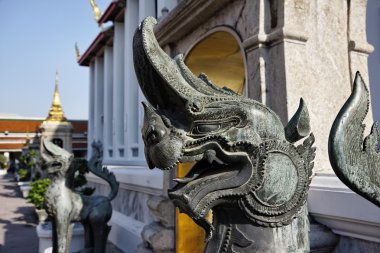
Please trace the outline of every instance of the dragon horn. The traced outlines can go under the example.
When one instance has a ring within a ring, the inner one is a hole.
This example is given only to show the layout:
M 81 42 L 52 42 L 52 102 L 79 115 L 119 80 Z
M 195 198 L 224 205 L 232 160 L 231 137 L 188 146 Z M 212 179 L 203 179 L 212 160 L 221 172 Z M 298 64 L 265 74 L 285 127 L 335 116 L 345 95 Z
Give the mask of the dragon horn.
M 222 89 L 212 84 L 204 74 L 201 78 L 196 77 L 187 67 L 183 61 L 183 56 L 179 55 L 174 59 L 168 56 L 160 47 L 154 35 L 153 28 L 157 21 L 152 17 L 148 17 L 144 19 L 135 33 L 133 42 L 134 62 L 135 70 L 140 87 L 149 102 L 153 107 L 165 110 L 174 113 L 172 108 L 185 108 L 188 103 L 197 100 L 212 101 L 215 96 L 234 96 L 237 95 L 228 90 Z
M 298 109 L 294 115 L 290 120 L 285 128 L 285 134 L 286 138 L 288 141 L 293 143 L 307 136 L 310 132 L 310 119 L 307 107 L 303 99 L 301 97 Z
M 148 17 L 144 19 L 135 33 L 133 42 L 134 62 L 135 70 L 140 87 L 147 99 L 153 107 L 163 109 L 169 110 L 173 108 L 185 108 L 186 103 L 196 94 L 196 90 L 189 86 L 181 74 L 176 62 L 167 55 L 160 47 L 154 35 L 153 28 L 157 21 L 152 17 Z

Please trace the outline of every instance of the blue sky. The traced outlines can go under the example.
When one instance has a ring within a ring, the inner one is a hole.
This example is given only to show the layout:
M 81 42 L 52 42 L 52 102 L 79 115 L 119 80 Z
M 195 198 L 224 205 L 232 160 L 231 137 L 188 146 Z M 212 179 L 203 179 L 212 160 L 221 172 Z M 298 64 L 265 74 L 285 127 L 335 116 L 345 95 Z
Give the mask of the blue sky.
M 72 119 L 88 119 L 88 68 L 79 66 L 76 61 L 74 44 L 77 42 L 82 54 L 100 31 L 95 21 L 89 0 L 0 0 L 0 112 L 0 116 L 6 114 L 15 114 L 28 117 L 46 117 L 51 104 L 54 88 L 55 72 L 58 67 L 60 75 L 59 87 L 63 109 L 67 118 Z M 380 73 L 377 68 L 380 57 L 380 51 L 376 50 L 369 56 L 369 63 L 370 81 L 373 95 L 377 94 L 377 98 L 372 100 L 372 108 L 379 108 L 380 104 L 378 97 L 380 93 Z M 380 45 L 380 36 L 378 26 L 378 20 L 372 20 L 366 24 L 373 24 L 371 30 L 368 34 L 368 41 L 375 45 Z M 112 0 L 95 0 L 103 12 Z M 371 0 L 367 11 L 378 12 L 378 8 L 374 8 L 378 0 Z M 380 120 L 380 110 L 376 109 L 375 114 L 375 119 Z M 378 17 L 375 12 L 374 17 Z
M 1 96 L 0 103 L 0 114 L 15 114 L 30 117 L 46 117 L 51 104 L 54 90 L 55 74 L 57 67 L 59 71 L 59 90 L 63 109 L 67 118 L 72 119 L 88 119 L 88 68 L 79 66 L 76 61 L 75 49 L 74 45 L 77 42 L 82 54 L 100 31 L 93 17 L 91 6 L 88 0 L 0 0 L 0 92 Z M 97 0 L 96 2 L 103 12 L 111 0 Z

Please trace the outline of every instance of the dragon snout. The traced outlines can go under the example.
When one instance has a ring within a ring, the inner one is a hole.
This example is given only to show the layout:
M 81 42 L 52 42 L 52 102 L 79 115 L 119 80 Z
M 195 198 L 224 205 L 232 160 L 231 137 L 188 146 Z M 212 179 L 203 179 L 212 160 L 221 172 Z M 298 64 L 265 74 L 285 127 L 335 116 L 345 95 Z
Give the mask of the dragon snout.
M 164 170 L 168 170 L 174 168 L 177 164 L 182 156 L 182 151 L 183 143 L 181 139 L 175 136 L 169 135 L 164 138 L 159 142 L 152 145 L 145 145 L 145 152 L 146 158 L 149 164 L 150 168 L 155 167 Z
M 151 169 L 155 167 L 164 170 L 173 169 L 179 161 L 182 155 L 183 140 L 178 136 L 174 134 L 168 126 L 164 122 L 161 116 L 157 113 L 153 107 L 146 103 L 143 103 L 145 113 L 144 118 L 144 124 L 142 130 L 142 134 L 145 146 L 145 154 L 148 164 Z

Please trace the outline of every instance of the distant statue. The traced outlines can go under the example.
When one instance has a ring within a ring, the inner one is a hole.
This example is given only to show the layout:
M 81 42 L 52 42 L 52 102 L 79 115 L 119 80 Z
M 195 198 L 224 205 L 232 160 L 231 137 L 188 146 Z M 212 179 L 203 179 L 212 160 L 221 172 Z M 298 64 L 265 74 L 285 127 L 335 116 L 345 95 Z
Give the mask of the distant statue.
M 72 227 L 72 222 L 77 221 L 83 224 L 85 232 L 85 252 L 98 253 L 105 253 L 107 239 L 110 229 L 107 223 L 111 219 L 112 211 L 111 200 L 115 198 L 117 194 L 119 185 L 113 173 L 108 171 L 106 167 L 102 167 L 101 158 L 97 151 L 88 164 L 89 170 L 96 175 L 105 180 L 110 184 L 111 191 L 108 197 L 102 196 L 89 196 L 78 194 L 73 188 L 73 180 L 75 172 L 72 161 L 74 156 L 65 150 L 44 139 L 43 143 L 44 149 L 42 156 L 47 166 L 47 170 L 52 179 L 52 183 L 48 189 L 45 198 L 45 208 L 47 212 L 52 219 L 53 229 L 53 253 L 68 253 L 70 248 L 70 243 Z M 99 150 L 99 148 L 94 149 Z
M 313 146 L 314 137 L 310 132 L 309 113 L 302 99 L 298 110 L 285 128 L 276 113 L 261 103 L 237 94 L 228 88 L 220 88 L 212 83 L 204 74 L 197 77 L 187 68 L 181 55 L 173 59 L 161 49 L 154 35 L 155 18 L 148 17 L 141 23 L 134 36 L 134 64 L 140 87 L 149 103 L 144 103 L 145 115 L 142 135 L 145 146 L 145 155 L 149 167 L 165 170 L 175 169 L 178 163 L 195 162 L 194 166 L 185 177 L 173 179 L 178 183 L 168 193 L 171 200 L 183 212 L 187 214 L 206 231 L 207 237 L 206 253 L 309 252 L 309 227 L 306 204 L 307 193 L 311 179 L 315 150 Z M 303 144 L 294 143 L 304 138 Z
M 101 141 L 99 140 L 94 140 L 91 145 L 92 149 L 92 155 L 89 161 L 89 167 L 94 167 L 99 166 L 99 162 L 101 165 L 101 163 L 103 159 L 103 146 Z
M 363 122 L 369 110 L 369 93 L 367 88 L 358 71 L 354 81 L 352 93 L 338 114 L 331 129 L 329 139 L 329 156 L 332 167 L 339 179 L 351 189 L 371 202 L 380 207 L 380 153 L 378 147 L 380 138 L 377 121 L 373 124 L 369 135 L 364 138 L 363 134 L 365 126 Z

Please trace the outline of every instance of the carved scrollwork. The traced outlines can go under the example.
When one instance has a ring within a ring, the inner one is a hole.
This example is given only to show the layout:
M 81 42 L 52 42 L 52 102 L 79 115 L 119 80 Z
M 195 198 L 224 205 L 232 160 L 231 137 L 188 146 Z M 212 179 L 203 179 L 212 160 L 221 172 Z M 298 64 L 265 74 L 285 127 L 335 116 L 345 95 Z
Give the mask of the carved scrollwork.
M 309 159 L 305 159 L 309 152 L 314 156 L 315 150 L 312 146 L 314 142 L 314 136 L 310 135 L 304 144 L 308 148 L 297 148 L 285 141 L 281 141 L 273 140 L 262 143 L 256 159 L 258 166 L 263 167 L 259 170 L 264 172 L 263 181 L 259 188 L 254 189 L 239 202 L 240 206 L 244 209 L 248 217 L 251 221 L 263 226 L 282 226 L 290 223 L 299 210 L 299 207 L 305 203 L 310 182 L 311 176 L 312 164 L 310 167 Z

